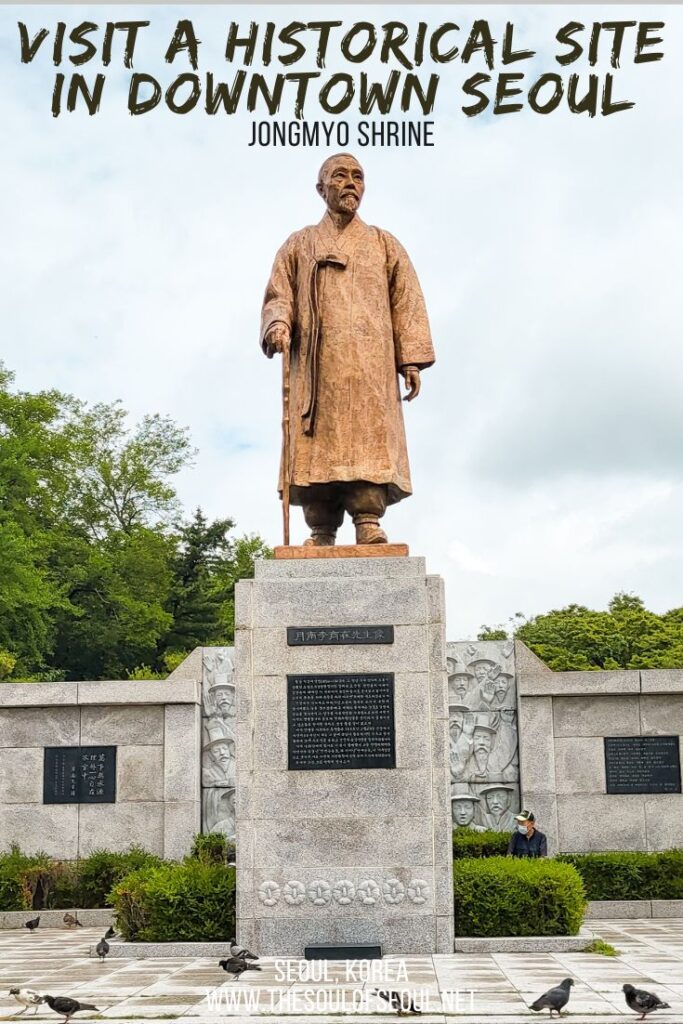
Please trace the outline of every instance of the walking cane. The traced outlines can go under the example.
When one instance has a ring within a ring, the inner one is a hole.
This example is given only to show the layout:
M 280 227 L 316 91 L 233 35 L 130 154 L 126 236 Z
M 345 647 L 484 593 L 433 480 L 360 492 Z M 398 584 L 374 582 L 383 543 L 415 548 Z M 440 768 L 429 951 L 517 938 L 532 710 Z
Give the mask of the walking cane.
M 290 539 L 289 521 L 290 517 L 290 426 L 289 411 L 290 389 L 290 344 L 288 338 L 283 345 L 282 353 L 283 383 L 282 389 L 283 395 L 283 485 L 282 489 L 284 545 L 289 547 Z

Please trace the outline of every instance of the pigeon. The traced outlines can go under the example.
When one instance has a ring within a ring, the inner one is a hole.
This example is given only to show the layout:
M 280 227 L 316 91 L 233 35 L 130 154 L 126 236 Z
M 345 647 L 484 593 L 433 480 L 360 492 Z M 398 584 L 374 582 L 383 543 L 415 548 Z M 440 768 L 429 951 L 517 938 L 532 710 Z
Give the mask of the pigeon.
M 261 971 L 262 968 L 258 965 L 249 963 L 245 960 L 234 957 L 228 959 L 220 960 L 219 965 L 226 972 L 236 976 L 237 980 L 246 970 L 252 970 Z
M 409 1005 L 405 1005 L 407 1001 L 405 994 L 397 991 L 375 989 L 374 994 L 389 1003 L 399 1016 L 405 1013 L 419 1014 L 423 1011 L 416 1007 L 411 997 L 409 1000 Z
M 105 940 L 110 939 L 115 937 L 116 933 L 114 927 L 110 926 L 105 933 L 104 938 Z
M 554 1011 L 560 1016 L 563 1008 L 569 1001 L 571 987 L 574 983 L 573 979 L 567 977 L 556 987 L 552 988 L 542 995 L 532 1004 L 530 1008 L 535 1011 L 540 1011 L 545 1008 L 549 1009 L 551 1019 Z
M 64 1024 L 76 1013 L 83 1010 L 87 1010 L 99 1012 L 98 1008 L 91 1004 L 82 1003 L 75 999 L 64 996 L 54 996 L 45 994 L 42 998 L 48 1004 L 52 1010 L 64 1017 Z
M 106 938 L 102 938 L 96 945 L 96 952 L 101 962 L 103 962 L 106 956 L 108 955 L 110 948 L 109 944 L 106 940 Z
M 67 912 L 64 915 L 63 920 L 69 929 L 74 926 L 80 927 L 84 927 L 83 926 L 77 917 Z
M 236 940 L 232 938 L 230 948 L 231 956 L 238 959 L 247 960 L 259 960 L 258 956 L 250 952 L 248 949 L 242 948 L 236 945 Z
M 628 983 L 623 985 L 623 991 L 625 995 L 626 1002 L 629 1008 L 640 1014 L 639 1020 L 644 1020 L 646 1015 L 658 1009 L 665 1009 L 670 1008 L 670 1004 L 662 1001 L 654 994 L 642 989 L 638 989 Z
M 31 989 L 25 989 L 13 988 L 8 991 L 19 1003 L 23 1005 L 23 1009 L 18 1012 L 17 1016 L 23 1014 L 29 1006 L 34 1006 L 34 1014 L 37 1013 L 38 1007 L 43 1001 L 43 997 Z
M 36 918 L 26 921 L 24 925 L 30 932 L 32 932 L 39 927 L 40 917 L 39 914 Z

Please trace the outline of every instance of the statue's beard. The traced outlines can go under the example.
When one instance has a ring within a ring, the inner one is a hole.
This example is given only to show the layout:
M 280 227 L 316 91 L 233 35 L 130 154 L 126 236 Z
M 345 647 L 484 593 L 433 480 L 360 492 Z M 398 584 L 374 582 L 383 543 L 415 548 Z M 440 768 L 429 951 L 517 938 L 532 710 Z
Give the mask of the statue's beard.
M 486 769 L 488 760 L 489 752 L 483 749 L 475 750 L 474 755 L 475 762 L 477 766 L 480 770 Z
M 347 195 L 340 199 L 340 207 L 346 212 L 355 212 L 359 205 L 359 201 L 357 197 L 353 195 Z

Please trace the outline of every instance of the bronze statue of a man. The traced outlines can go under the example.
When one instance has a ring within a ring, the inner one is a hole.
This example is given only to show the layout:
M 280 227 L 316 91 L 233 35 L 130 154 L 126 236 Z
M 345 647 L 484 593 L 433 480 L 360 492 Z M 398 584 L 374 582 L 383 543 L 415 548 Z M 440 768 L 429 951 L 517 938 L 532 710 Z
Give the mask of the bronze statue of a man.
M 333 545 L 345 511 L 354 519 L 357 544 L 387 543 L 387 536 L 378 524 L 387 507 L 412 493 L 398 379 L 402 374 L 410 402 L 420 391 L 420 371 L 435 362 L 424 298 L 414 269 L 402 245 L 390 233 L 364 223 L 356 214 L 365 189 L 363 168 L 351 154 L 338 154 L 327 159 L 321 167 L 316 189 L 328 207 L 320 223 L 293 233 L 277 253 L 264 298 L 260 342 L 268 358 L 288 347 L 290 358 L 289 451 L 281 460 L 279 488 L 286 478 L 292 503 L 301 505 L 311 534 L 307 545 Z

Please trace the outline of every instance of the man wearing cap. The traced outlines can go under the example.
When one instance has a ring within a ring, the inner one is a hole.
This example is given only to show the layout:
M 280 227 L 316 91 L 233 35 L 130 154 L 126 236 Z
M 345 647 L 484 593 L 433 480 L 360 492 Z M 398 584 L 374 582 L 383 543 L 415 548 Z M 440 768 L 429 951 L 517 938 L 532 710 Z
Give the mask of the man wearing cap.
M 524 809 L 515 817 L 516 823 L 516 828 L 511 837 L 508 847 L 508 855 L 519 858 L 532 858 L 547 857 L 547 842 L 546 835 L 535 829 L 535 816 L 531 811 Z
M 473 793 L 467 783 L 452 783 L 451 788 L 451 801 L 453 826 L 460 828 L 467 828 L 480 833 L 486 831 L 484 827 L 474 823 L 475 809 L 475 803 L 480 803 L 480 798 Z

